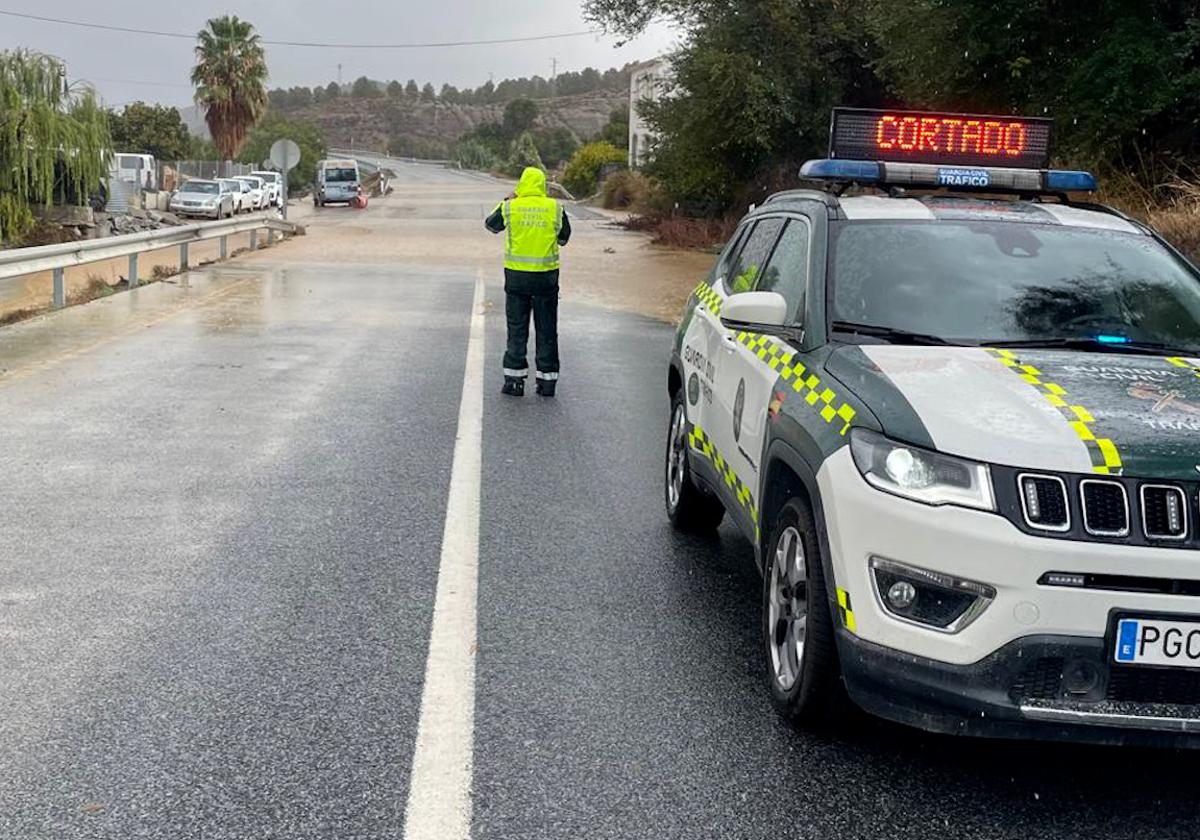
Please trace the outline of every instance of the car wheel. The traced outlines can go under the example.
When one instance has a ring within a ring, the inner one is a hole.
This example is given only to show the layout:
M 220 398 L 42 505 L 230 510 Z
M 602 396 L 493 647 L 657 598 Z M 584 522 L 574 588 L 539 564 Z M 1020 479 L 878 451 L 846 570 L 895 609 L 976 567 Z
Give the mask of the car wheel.
M 665 460 L 665 499 L 668 517 L 677 529 L 687 531 L 714 531 L 724 518 L 725 510 L 720 499 L 701 490 L 693 481 L 689 461 L 689 438 L 682 389 L 672 397 L 671 419 L 668 431 Z
M 786 503 L 778 515 L 764 558 L 762 628 L 767 678 L 773 699 L 785 717 L 798 724 L 817 725 L 831 723 L 846 705 L 837 661 L 832 613 L 826 585 L 823 561 L 814 518 L 809 505 L 803 499 L 793 498 Z

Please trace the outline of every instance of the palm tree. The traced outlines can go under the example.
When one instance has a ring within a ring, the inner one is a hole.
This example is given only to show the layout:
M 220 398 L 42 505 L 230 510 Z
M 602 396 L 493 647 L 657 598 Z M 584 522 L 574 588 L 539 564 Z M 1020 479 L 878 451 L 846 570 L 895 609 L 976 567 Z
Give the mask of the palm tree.
M 192 73 L 192 82 L 196 87 L 195 102 L 205 110 L 205 119 L 216 146 L 223 160 L 233 160 L 241 150 L 249 133 L 266 111 L 268 100 L 266 84 L 268 76 L 264 51 L 253 25 L 234 16 L 224 16 L 208 20 L 207 27 L 198 33 L 195 52 L 198 62 Z

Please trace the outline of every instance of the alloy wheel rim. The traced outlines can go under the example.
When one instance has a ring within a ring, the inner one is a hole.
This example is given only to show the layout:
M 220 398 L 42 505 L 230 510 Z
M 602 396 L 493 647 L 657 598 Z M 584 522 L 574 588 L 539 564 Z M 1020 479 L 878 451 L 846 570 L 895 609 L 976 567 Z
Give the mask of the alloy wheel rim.
M 682 406 L 676 409 L 671 425 L 670 440 L 667 463 L 667 481 L 668 503 L 672 512 L 677 508 L 682 494 L 684 475 L 684 460 L 686 456 L 684 450 L 686 438 L 684 416 Z
M 775 680 L 782 690 L 789 691 L 798 681 L 803 666 L 808 612 L 807 569 L 803 545 L 798 529 L 789 525 L 780 536 L 772 565 L 768 605 L 768 627 L 770 636 L 768 643 Z

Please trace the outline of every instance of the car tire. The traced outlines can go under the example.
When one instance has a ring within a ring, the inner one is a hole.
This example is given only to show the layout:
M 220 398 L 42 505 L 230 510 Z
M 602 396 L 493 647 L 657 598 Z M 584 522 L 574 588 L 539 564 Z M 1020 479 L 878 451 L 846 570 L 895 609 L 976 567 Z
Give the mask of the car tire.
M 785 504 L 778 515 L 763 558 L 762 636 L 767 680 L 773 700 L 785 718 L 798 725 L 817 727 L 835 722 L 847 705 L 836 652 L 834 625 L 822 553 L 813 514 L 807 501 L 795 497 Z
M 668 429 L 665 458 L 664 483 L 664 496 L 668 517 L 677 530 L 692 532 L 715 530 L 724 518 L 725 509 L 720 499 L 700 489 L 693 480 L 689 461 L 690 451 L 683 393 L 681 389 L 674 394 L 671 405 L 671 419 Z

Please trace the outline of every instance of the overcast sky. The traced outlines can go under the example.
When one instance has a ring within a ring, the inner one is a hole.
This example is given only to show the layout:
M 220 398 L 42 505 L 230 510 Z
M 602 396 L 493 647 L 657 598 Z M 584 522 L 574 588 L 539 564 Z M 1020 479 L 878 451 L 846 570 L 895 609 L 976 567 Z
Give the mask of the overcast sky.
M 251 0 L 147 2 L 143 0 L 0 0 L 0 10 L 142 29 L 188 33 L 198 31 L 210 17 L 231 12 L 255 24 L 264 39 L 345 43 L 452 41 L 554 34 L 588 29 L 576 0 L 393 0 L 389 3 L 363 0 Z M 590 36 L 515 45 L 400 50 L 320 49 L 275 46 L 267 47 L 272 87 L 323 84 L 336 79 L 340 61 L 346 83 L 362 75 L 383 80 L 398 79 L 475 88 L 494 74 L 495 79 L 551 74 L 551 60 L 557 56 L 559 72 L 593 66 L 601 69 L 650 58 L 670 49 L 678 35 L 667 27 L 659 27 L 622 48 L 611 37 Z M 141 99 L 179 105 L 191 105 L 190 69 L 194 58 L 187 40 L 85 29 L 0 16 L 0 49 L 23 47 L 51 53 L 66 61 L 71 79 L 90 79 L 111 106 Z

